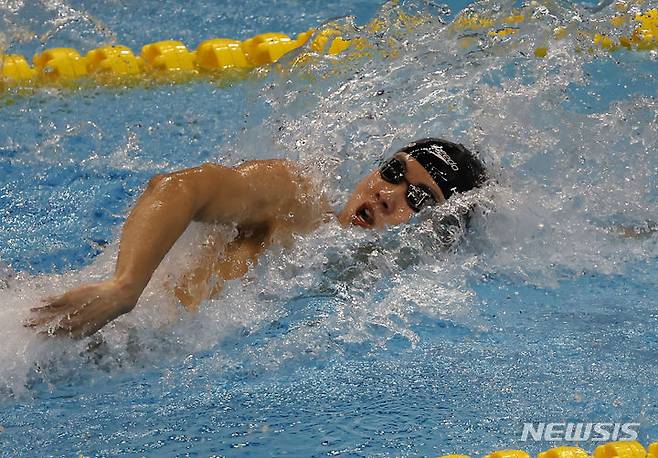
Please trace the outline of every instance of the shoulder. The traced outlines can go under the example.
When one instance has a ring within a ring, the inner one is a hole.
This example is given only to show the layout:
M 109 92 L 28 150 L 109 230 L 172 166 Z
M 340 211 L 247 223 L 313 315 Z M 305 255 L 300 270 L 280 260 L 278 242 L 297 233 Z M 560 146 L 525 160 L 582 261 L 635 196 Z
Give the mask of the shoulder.
M 286 159 L 269 159 L 267 160 L 256 160 L 248 161 L 236 167 L 236 172 L 244 178 L 255 189 L 259 189 L 263 192 L 272 192 L 271 196 L 281 198 L 292 197 L 301 194 L 307 194 L 311 192 L 314 187 L 314 183 L 309 174 L 300 163 Z
M 287 159 L 268 159 L 247 161 L 235 167 L 226 167 L 219 164 L 209 163 L 201 165 L 195 171 L 200 175 L 195 185 L 208 200 L 200 217 L 203 220 L 230 221 L 246 225 L 254 225 L 265 224 L 273 228 L 277 225 L 279 233 L 285 226 L 287 232 L 306 232 L 320 220 L 324 210 L 321 188 L 312 180 L 310 171 L 305 170 L 301 164 Z
M 193 168 L 176 172 L 176 175 L 186 175 L 197 187 L 206 193 L 219 194 L 223 197 L 227 197 L 227 193 L 240 200 L 245 201 L 256 199 L 262 204 L 268 201 L 275 201 L 292 197 L 300 192 L 308 192 L 312 186 L 312 182 L 303 171 L 299 163 L 284 159 L 270 159 L 266 160 L 251 160 L 234 167 L 228 167 L 215 163 L 206 163 Z
M 243 175 L 252 177 L 257 176 L 269 177 L 270 179 L 274 179 L 280 177 L 290 178 L 301 174 L 301 164 L 292 160 L 284 159 L 268 159 L 264 160 L 250 160 L 243 163 L 236 167 L 235 170 L 239 173 Z
M 208 193 L 219 193 L 223 195 L 226 191 L 231 190 L 242 198 L 246 198 L 251 194 L 263 195 L 263 192 L 272 191 L 282 192 L 295 190 L 299 185 L 308 181 L 303 175 L 298 163 L 283 159 L 271 159 L 269 160 L 254 160 L 246 161 L 239 165 L 232 167 L 210 162 L 188 169 L 178 171 L 171 174 L 173 176 L 184 178 L 193 183 L 200 189 Z
M 240 166 L 237 170 L 250 176 L 254 187 L 259 189 L 262 200 L 263 208 L 267 208 L 270 226 L 274 233 L 273 239 L 283 240 L 295 233 L 303 233 L 312 231 L 320 224 L 327 210 L 321 187 L 313 178 L 313 171 L 308 169 L 301 163 L 285 159 L 276 159 L 261 161 L 251 161 Z

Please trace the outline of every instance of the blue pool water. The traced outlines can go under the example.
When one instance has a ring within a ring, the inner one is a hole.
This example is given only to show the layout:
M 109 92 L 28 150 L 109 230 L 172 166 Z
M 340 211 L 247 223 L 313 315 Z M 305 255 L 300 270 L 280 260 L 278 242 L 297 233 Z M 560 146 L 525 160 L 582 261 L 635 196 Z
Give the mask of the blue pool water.
M 521 448 L 533 453 L 561 443 L 521 441 L 524 422 L 639 422 L 639 441 L 658 441 L 658 238 L 644 230 L 658 220 L 658 114 L 656 53 L 587 51 L 589 43 L 575 35 L 561 42 L 551 38 L 555 26 L 574 26 L 587 31 L 611 30 L 612 5 L 593 13 L 587 5 L 480 1 L 468 6 L 478 13 L 503 18 L 522 6 L 537 18 L 504 40 L 476 32 L 456 32 L 445 26 L 466 3 L 383 5 L 377 1 L 215 3 L 43 1 L 0 1 L 1 43 L 7 51 L 30 55 L 44 47 L 64 45 L 86 50 L 113 40 L 137 49 L 150 41 L 176 37 L 191 46 L 216 35 L 243 39 L 265 31 L 298 32 L 330 22 L 347 36 L 366 36 L 377 52 L 345 59 L 292 54 L 277 67 L 228 84 L 206 81 L 150 87 L 42 90 L 28 96 L 13 91 L 0 97 L 0 426 L 0 456 L 326 456 L 433 456 L 449 452 L 479 455 L 498 448 Z M 307 164 L 339 209 L 353 184 L 386 154 L 412 138 L 431 135 L 455 138 L 480 152 L 496 181 L 476 196 L 481 208 L 462 244 L 448 251 L 439 247 L 431 225 L 446 209 L 433 209 L 409 226 L 376 233 L 341 229 L 334 223 L 298 240 L 292 249 L 272 248 L 246 277 L 229 283 L 219 299 L 207 302 L 196 315 L 181 311 L 168 292 L 168 283 L 183 272 L 208 227 L 192 226 L 160 268 L 136 309 L 93 338 L 77 342 L 39 339 L 19 324 L 40 298 L 108 275 L 116 255 L 117 232 L 150 175 L 210 161 L 232 164 L 251 158 L 288 157 Z M 424 19 L 411 29 L 395 19 L 401 10 Z M 359 27 L 375 18 L 384 26 L 375 32 Z M 535 46 L 549 47 L 545 60 L 533 57 Z M 598 443 L 584 440 L 580 445 L 591 451 Z M 650 1 L 630 8 L 656 8 Z

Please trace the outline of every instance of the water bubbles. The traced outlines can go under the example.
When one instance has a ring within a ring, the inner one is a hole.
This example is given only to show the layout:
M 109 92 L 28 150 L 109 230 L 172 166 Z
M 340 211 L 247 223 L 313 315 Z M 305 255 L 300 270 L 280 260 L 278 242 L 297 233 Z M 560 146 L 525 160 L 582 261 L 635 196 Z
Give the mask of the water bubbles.
M 582 36 L 552 40 L 554 27 L 588 26 L 589 13 L 571 7 L 533 2 L 528 20 L 509 36 L 490 36 L 485 29 L 458 30 L 441 22 L 452 11 L 446 6 L 407 1 L 401 8 L 389 2 L 376 17 L 381 28 L 356 27 L 352 17 L 328 23 L 347 38 L 368 40 L 369 48 L 340 57 L 323 56 L 304 48 L 284 58 L 280 65 L 230 89 L 202 85 L 95 94 L 110 107 L 104 118 L 102 106 L 86 109 L 81 97 L 73 101 L 61 119 L 27 105 L 29 119 L 39 125 L 33 140 L 11 132 L 1 151 L 31 150 L 21 156 L 53 191 L 45 201 L 52 205 L 47 215 L 72 228 L 79 224 L 72 201 L 80 199 L 81 213 L 99 207 L 105 211 L 90 214 L 103 223 L 116 224 L 152 172 L 192 165 L 188 157 L 233 162 L 278 154 L 302 161 L 338 210 L 357 181 L 391 153 L 416 137 L 437 136 L 459 141 L 483 157 L 492 179 L 486 188 L 449 201 L 448 205 L 419 214 L 410 225 L 375 233 L 356 229 L 343 230 L 334 222 L 298 240 L 292 249 L 277 247 L 267 252 L 243 279 L 228 282 L 219 298 L 208 300 L 197 315 L 182 310 L 170 293 L 177 280 L 191 267 L 197 251 L 215 230 L 227 241 L 235 237 L 235 228 L 191 227 L 159 269 L 136 310 L 102 332 L 92 349 L 89 341 L 50 345 L 21 328 L 13 309 L 22 317 L 43 296 L 109 274 L 116 255 L 115 235 L 100 232 L 90 239 L 103 241 L 102 252 L 83 270 L 54 274 L 17 274 L 0 269 L 0 294 L 6 306 L 0 312 L 9 344 L 0 351 L 0 385 L 15 387 L 53 383 L 82 367 L 117 371 L 200 351 L 211 351 L 214 368 L 240 364 L 246 373 L 342 355 L 414 348 L 426 337 L 421 329 L 429 322 L 463 326 L 467 333 L 489 327 L 478 308 L 489 303 L 480 282 L 505 278 L 524 286 L 554 289 L 562 277 L 587 273 L 624 273 L 633 259 L 650 259 L 658 253 L 651 239 L 658 216 L 655 152 L 657 143 L 655 84 L 650 75 L 657 52 L 633 55 L 576 52 Z M 467 12 L 502 19 L 514 13 L 508 2 L 471 3 Z M 62 7 L 63 16 L 51 25 L 63 33 L 77 21 L 96 28 L 91 17 Z M 86 177 L 97 175 L 114 183 L 92 189 L 84 187 Z M 73 162 L 75 166 L 45 173 L 40 162 Z M 13 215 L 39 204 L 13 199 Z M 534 47 L 546 43 L 550 51 L 545 59 L 535 58 Z M 423 12 L 417 22 L 408 23 L 408 12 Z M 626 84 L 615 86 L 609 80 L 614 73 Z M 37 248 L 55 250 L 60 241 L 45 239 L 53 245 Z M 199 148 L 213 152 L 197 156 Z

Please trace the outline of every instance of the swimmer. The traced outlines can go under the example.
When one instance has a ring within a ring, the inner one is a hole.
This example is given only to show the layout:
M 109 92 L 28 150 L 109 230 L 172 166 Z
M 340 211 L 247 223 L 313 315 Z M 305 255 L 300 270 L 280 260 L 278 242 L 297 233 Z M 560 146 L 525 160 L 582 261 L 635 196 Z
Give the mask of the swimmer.
M 131 311 L 163 258 L 192 221 L 235 225 L 239 234 L 227 246 L 210 239 L 195 267 L 181 277 L 173 292 L 178 300 L 188 309 L 195 310 L 203 300 L 217 296 L 225 281 L 242 277 L 263 251 L 274 244 L 289 245 L 296 234 L 309 233 L 332 217 L 327 201 L 293 161 L 285 160 L 253 160 L 232 168 L 212 163 L 152 177 L 127 218 L 122 230 L 114 275 L 108 280 L 73 289 L 59 296 L 45 300 L 46 305 L 34 308 L 24 325 L 44 334 L 79 338 L 91 335 L 116 318 Z M 463 146 L 443 140 L 430 138 L 416 141 L 401 149 L 359 182 L 342 210 L 335 217 L 343 228 L 357 226 L 366 229 L 377 229 L 405 223 L 427 206 L 443 203 L 454 195 L 482 185 L 486 178 L 483 164 Z

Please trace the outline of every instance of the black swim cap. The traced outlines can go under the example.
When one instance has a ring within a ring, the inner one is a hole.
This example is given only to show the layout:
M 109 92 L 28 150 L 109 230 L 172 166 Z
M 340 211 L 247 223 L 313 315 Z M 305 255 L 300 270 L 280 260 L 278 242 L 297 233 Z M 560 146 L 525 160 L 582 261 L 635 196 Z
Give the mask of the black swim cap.
M 464 192 L 479 186 L 486 180 L 486 176 L 484 166 L 478 158 L 461 144 L 457 144 L 438 138 L 425 138 L 413 142 L 398 151 L 406 153 L 413 157 L 425 168 L 442 191 L 446 200 L 455 192 Z

